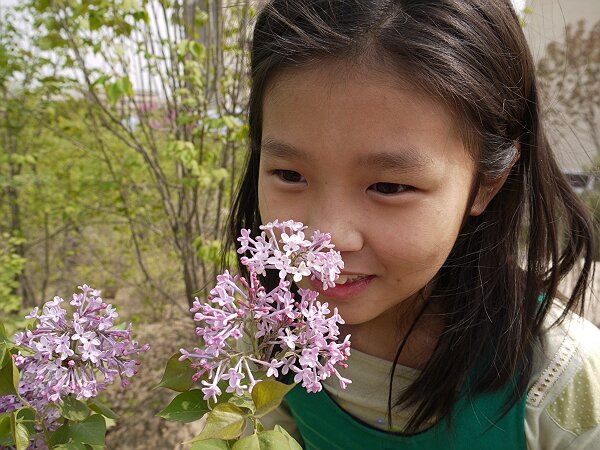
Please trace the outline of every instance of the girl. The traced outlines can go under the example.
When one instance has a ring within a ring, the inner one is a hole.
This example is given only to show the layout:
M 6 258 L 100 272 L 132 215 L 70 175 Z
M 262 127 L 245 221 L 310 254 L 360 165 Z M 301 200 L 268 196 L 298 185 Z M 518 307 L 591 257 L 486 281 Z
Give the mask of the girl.
M 266 221 L 293 219 L 330 233 L 346 264 L 336 288 L 321 292 L 321 299 L 338 308 L 346 322 L 343 334 L 351 334 L 353 349 L 344 376 L 354 381 L 344 392 L 332 381 L 317 395 L 294 389 L 274 419 L 300 435 L 307 449 L 439 448 L 515 449 L 600 448 L 600 331 L 571 312 L 582 311 L 593 251 L 593 229 L 587 213 L 558 168 L 544 134 L 533 64 L 519 21 L 507 0 L 270 0 L 258 15 L 252 43 L 250 121 L 251 150 L 230 223 L 232 244 L 241 228 L 254 229 Z M 583 260 L 574 290 L 559 303 L 558 283 Z

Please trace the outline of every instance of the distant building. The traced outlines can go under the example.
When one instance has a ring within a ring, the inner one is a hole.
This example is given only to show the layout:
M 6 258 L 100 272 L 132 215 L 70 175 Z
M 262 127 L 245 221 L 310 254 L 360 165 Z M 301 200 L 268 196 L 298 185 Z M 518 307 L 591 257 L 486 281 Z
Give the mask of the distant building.
M 574 25 L 582 19 L 588 28 L 600 20 L 600 0 L 527 0 L 526 5 L 529 11 L 525 18 L 525 32 L 534 57 L 536 62 L 543 57 L 548 44 L 554 41 L 563 43 L 565 34 L 565 28 L 567 24 Z M 563 123 L 554 124 L 548 131 L 549 138 L 557 156 L 558 161 L 562 169 L 568 176 L 576 190 L 581 192 L 594 187 L 594 175 L 590 170 L 593 163 L 598 157 L 597 150 L 590 135 L 576 131 L 576 127 L 565 119 Z

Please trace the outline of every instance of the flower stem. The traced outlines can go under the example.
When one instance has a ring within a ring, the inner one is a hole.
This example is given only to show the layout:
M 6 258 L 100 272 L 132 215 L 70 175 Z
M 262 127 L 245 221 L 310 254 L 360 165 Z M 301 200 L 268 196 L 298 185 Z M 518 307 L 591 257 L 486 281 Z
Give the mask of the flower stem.
M 50 406 L 49 404 L 45 406 L 42 414 L 39 414 L 36 409 L 36 415 L 39 423 L 40 423 L 44 435 L 45 443 L 49 446 L 47 447 L 51 449 L 50 434 L 44 420 L 44 417 L 46 417 L 46 412 Z

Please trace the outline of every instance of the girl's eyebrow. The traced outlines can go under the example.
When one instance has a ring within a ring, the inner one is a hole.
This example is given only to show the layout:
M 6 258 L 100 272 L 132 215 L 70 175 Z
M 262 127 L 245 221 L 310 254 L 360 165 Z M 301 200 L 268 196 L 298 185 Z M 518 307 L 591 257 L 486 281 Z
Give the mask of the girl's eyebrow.
M 428 156 L 423 154 L 412 147 L 408 147 L 396 152 L 391 152 L 385 151 L 374 153 L 370 153 L 360 157 L 356 160 L 356 164 L 362 166 L 372 169 L 390 171 L 424 170 L 435 165 L 434 160 Z
M 366 154 L 357 158 L 354 162 L 355 165 L 377 170 L 390 171 L 422 170 L 435 165 L 434 160 L 428 156 L 423 154 L 412 147 L 406 147 L 397 152 L 384 151 L 380 152 Z M 301 150 L 287 143 L 270 138 L 266 138 L 261 144 L 261 152 L 269 157 L 285 159 L 307 160 L 311 157 Z
M 286 143 L 271 138 L 267 138 L 261 142 L 261 153 L 271 157 L 286 159 L 308 159 L 306 154 L 302 151 Z

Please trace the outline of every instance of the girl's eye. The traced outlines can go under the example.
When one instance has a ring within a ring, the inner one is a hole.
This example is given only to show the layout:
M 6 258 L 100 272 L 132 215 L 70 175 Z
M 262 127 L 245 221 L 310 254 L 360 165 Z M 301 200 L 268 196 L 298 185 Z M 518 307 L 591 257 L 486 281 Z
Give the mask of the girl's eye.
M 396 183 L 390 183 L 380 182 L 371 185 L 368 189 L 384 195 L 391 195 L 396 194 L 407 191 L 413 190 L 414 188 L 410 186 Z
M 284 181 L 291 183 L 300 183 L 306 181 L 304 177 L 299 173 L 295 171 L 289 170 L 276 170 L 272 172 L 277 176 Z

